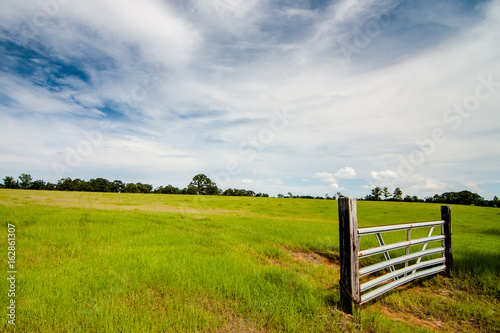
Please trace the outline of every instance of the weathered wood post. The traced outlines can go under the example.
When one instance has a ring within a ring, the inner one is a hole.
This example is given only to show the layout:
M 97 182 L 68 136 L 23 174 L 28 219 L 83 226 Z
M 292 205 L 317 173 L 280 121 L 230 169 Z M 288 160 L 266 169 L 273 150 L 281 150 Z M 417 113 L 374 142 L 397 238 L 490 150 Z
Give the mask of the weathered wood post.
M 441 219 L 445 222 L 443 227 L 444 231 L 445 241 L 444 239 L 445 247 L 445 257 L 446 273 L 448 277 L 452 276 L 453 259 L 452 242 L 452 238 L 451 215 L 451 206 L 441 206 Z
M 343 198 L 339 198 L 338 204 L 339 218 L 340 259 L 340 290 L 341 302 L 340 306 L 342 311 L 349 314 L 353 314 L 355 308 L 355 304 L 361 302 L 361 295 L 359 281 L 359 244 L 357 218 L 357 203 L 356 199 Z

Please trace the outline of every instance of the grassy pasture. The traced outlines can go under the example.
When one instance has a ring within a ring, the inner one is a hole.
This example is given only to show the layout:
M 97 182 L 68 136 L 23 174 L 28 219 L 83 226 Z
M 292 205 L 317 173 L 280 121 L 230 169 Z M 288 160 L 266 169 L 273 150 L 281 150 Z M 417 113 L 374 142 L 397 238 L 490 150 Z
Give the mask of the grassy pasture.
M 336 201 L 322 200 L 166 195 L 28 191 L 2 189 L 0 193 L 0 220 L 4 229 L 1 244 L 7 258 L 7 223 L 16 224 L 17 271 L 17 318 L 15 328 L 8 324 L 4 313 L 0 329 L 4 331 L 27 332 L 295 332 L 327 332 L 348 331 L 371 332 L 417 332 L 442 331 L 485 332 L 500 331 L 499 307 L 500 291 L 500 209 L 468 206 L 452 206 L 452 217 L 455 266 L 453 279 L 438 276 L 403 287 L 365 306 L 353 318 L 336 310 L 339 299 L 338 222 Z M 358 202 L 359 226 L 440 219 L 439 205 L 418 203 Z M 1 306 L 6 310 L 8 283 L 4 280 L 4 291 L 0 293 Z

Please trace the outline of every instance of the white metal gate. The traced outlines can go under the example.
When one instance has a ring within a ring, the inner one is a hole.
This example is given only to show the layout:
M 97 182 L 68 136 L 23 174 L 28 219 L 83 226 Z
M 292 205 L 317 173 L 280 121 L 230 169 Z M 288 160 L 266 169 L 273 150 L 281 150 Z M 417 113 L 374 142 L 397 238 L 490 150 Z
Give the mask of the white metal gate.
M 452 259 L 451 232 L 451 213 L 450 206 L 441 206 L 441 220 L 437 221 L 409 223 L 359 228 L 357 226 L 357 214 L 356 199 L 342 198 L 339 201 L 339 226 L 341 269 L 341 308 L 348 313 L 353 313 L 353 306 L 365 303 L 387 292 L 416 279 L 446 271 L 447 275 L 451 277 Z M 398 231 L 406 230 L 406 240 L 385 244 L 383 233 Z M 379 246 L 360 250 L 361 236 L 375 235 Z M 360 260 L 382 253 L 385 260 L 360 267 Z M 412 232 L 416 229 L 428 230 L 425 237 L 412 238 Z M 374 273 L 390 270 L 384 274 L 371 279 Z M 440 231 L 438 235 L 434 235 L 436 228 Z

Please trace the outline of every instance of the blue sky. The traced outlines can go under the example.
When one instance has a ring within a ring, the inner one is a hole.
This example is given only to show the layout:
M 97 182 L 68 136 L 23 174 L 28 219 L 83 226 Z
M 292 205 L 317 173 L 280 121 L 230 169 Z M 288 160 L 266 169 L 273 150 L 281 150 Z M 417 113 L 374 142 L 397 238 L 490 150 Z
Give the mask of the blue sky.
M 339 192 L 349 196 L 366 196 L 374 186 L 400 187 L 405 194 L 424 196 L 465 189 L 480 193 L 487 199 L 500 194 L 500 1 L 441 1 L 204 0 L 88 1 L 72 0 L 4 1 L 0 15 L 0 176 L 30 173 L 37 179 L 54 182 L 63 177 L 89 179 L 94 177 L 185 187 L 196 173 L 205 173 L 222 188 L 237 187 L 272 194 L 324 195 Z

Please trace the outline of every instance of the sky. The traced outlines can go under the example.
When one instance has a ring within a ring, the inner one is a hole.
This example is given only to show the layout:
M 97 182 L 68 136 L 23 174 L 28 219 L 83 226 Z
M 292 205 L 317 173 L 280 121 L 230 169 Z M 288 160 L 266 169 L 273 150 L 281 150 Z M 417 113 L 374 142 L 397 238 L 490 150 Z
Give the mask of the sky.
M 332 196 L 338 192 L 351 197 L 365 197 L 376 186 L 402 189 L 404 195 L 430 196 L 450 191 L 471 190 L 490 200 L 500 192 L 500 1 L 322 0 L 32 0 L 16 1 L 0 0 L 0 178 L 28 173 L 37 179 L 53 182 L 66 177 L 89 180 L 98 177 L 163 186 L 170 184 L 183 189 L 197 173 L 204 173 L 221 188 L 242 188 L 270 194 Z

